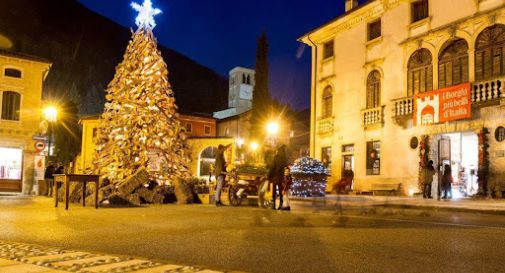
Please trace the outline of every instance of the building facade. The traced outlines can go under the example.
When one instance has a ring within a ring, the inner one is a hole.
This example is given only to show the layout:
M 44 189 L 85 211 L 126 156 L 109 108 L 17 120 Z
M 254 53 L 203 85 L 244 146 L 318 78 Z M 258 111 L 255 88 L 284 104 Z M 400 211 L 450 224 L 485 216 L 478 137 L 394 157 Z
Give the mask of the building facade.
M 216 119 L 211 116 L 200 114 L 180 114 L 179 117 L 181 123 L 186 129 L 186 133 L 188 137 L 215 137 L 217 128 L 216 127 Z
M 485 179 L 488 193 L 499 195 L 505 190 L 505 128 L 505 50 L 505 0 L 375 0 L 359 6 L 357 1 L 347 0 L 345 14 L 299 38 L 312 47 L 311 134 L 311 155 L 322 160 L 331 167 L 331 181 L 338 181 L 345 170 L 353 170 L 355 177 L 353 186 L 355 191 L 369 191 L 385 185 L 395 188 L 399 185 L 403 194 L 412 194 L 419 191 L 418 183 L 420 165 L 431 159 L 439 170 L 443 170 L 445 165 L 451 166 L 457 192 L 463 194 L 475 194 Z
M 35 166 L 43 170 L 44 166 L 42 151 L 46 143 L 42 138 L 37 141 L 37 135 L 39 135 L 42 118 L 42 100 L 43 82 L 49 71 L 51 64 L 46 60 L 39 58 L 0 49 L 0 152 L 0 192 L 19 192 L 31 193 L 31 185 L 35 185 Z

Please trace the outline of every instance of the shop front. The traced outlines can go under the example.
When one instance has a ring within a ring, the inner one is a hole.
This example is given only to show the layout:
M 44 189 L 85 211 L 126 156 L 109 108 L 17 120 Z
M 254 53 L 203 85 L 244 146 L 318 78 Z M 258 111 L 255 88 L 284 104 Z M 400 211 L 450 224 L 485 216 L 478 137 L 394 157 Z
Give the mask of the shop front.
M 18 192 L 18 193 L 22 191 L 23 171 L 23 151 L 21 148 L 7 147 L 0 147 L 0 192 Z

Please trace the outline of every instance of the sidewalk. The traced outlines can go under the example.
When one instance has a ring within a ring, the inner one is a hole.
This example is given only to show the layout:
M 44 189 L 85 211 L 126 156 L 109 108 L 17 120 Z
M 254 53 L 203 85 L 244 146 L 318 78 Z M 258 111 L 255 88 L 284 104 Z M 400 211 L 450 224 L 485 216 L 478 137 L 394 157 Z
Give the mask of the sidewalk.
M 320 209 L 332 209 L 344 207 L 352 208 L 367 207 L 387 207 L 406 208 L 429 209 L 433 209 L 449 211 L 470 212 L 494 214 L 501 214 L 505 215 L 505 199 L 477 199 L 465 198 L 446 200 L 428 199 L 424 199 L 420 197 L 407 197 L 385 196 L 346 195 L 327 195 L 326 197 L 310 198 L 291 198 L 295 201 L 297 201 L 301 204 L 305 203 Z
M 125 257 L 113 256 L 76 251 L 55 248 L 29 244 L 0 241 L 0 273 L 66 273 L 70 272 L 83 273 L 127 273 L 125 272 L 137 273 L 220 273 L 220 271 L 207 270 L 199 267 L 177 265 L 173 264 L 164 264 L 157 262 L 148 260 Z

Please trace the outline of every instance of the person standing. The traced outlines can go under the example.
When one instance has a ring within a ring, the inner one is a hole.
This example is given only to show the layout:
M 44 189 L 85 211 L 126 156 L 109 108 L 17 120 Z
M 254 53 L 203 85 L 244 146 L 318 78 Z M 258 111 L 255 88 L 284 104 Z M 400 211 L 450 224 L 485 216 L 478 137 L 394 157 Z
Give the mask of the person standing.
M 281 210 L 283 202 L 282 187 L 282 183 L 284 175 L 284 170 L 288 165 L 286 151 L 286 145 L 281 145 L 277 150 L 277 151 L 272 164 L 269 170 L 268 177 L 269 181 L 273 184 L 272 195 L 272 207 L 275 211 L 276 205 L 277 193 L 279 196 L 280 204 L 277 209 Z
M 214 174 L 216 178 L 216 185 L 215 202 L 216 206 L 221 206 L 223 205 L 221 201 L 221 192 L 224 185 L 225 178 L 225 174 L 224 173 L 226 170 L 226 162 L 224 156 L 225 151 L 232 145 L 230 144 L 226 146 L 222 145 L 219 145 L 217 151 L 215 158 L 215 161 Z
M 432 198 L 431 191 L 432 193 L 432 189 L 433 177 L 436 173 L 436 172 L 433 166 L 433 161 L 429 160 L 428 164 L 422 168 L 421 178 L 423 183 L 423 197 L 426 198 Z
M 284 174 L 282 186 L 282 193 L 284 200 L 283 199 L 284 202 L 281 210 L 285 210 L 290 211 L 290 205 L 289 198 L 291 195 L 292 177 L 290 173 L 290 169 L 291 168 L 288 167 L 284 168 Z
M 53 174 L 55 173 L 55 167 L 54 167 L 51 162 L 45 169 L 44 178 L 46 186 L 45 192 L 42 195 L 52 196 L 52 192 L 54 180 Z
M 452 199 L 452 185 L 453 181 L 452 172 L 450 165 L 445 165 L 444 169 L 444 173 L 442 179 L 442 191 L 443 195 L 442 199 Z

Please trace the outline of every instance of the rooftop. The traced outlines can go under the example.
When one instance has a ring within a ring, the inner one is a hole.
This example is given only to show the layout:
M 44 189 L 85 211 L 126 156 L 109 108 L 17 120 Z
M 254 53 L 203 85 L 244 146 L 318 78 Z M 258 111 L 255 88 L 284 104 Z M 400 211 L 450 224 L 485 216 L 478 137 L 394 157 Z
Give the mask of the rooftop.
M 12 51 L 3 49 L 0 49 L 0 55 L 3 56 L 16 58 L 23 59 L 31 61 L 49 64 L 51 64 L 52 63 L 48 60 L 44 58 L 26 54 Z

